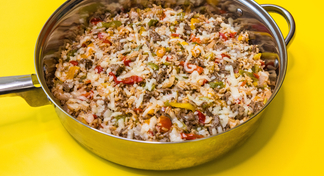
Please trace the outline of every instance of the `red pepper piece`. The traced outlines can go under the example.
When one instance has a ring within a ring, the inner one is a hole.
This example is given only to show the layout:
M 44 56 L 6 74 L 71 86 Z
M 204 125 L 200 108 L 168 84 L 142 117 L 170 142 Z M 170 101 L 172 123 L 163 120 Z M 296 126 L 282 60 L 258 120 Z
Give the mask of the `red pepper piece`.
M 231 38 L 235 38 L 236 34 L 236 32 L 232 32 L 229 34 Z
M 122 58 L 123 62 L 125 66 L 129 66 L 129 63 L 132 62 L 131 60 L 127 59 L 127 57 L 126 56 Z
M 227 12 L 224 10 L 220 10 L 220 14 L 225 14 Z
M 198 110 L 195 111 L 199 113 L 198 114 L 199 122 L 204 124 L 205 123 L 205 119 L 206 119 L 205 115 Z
M 118 84 L 122 82 L 123 81 L 118 81 L 116 75 L 114 73 L 110 72 L 109 75 L 112 76 L 113 76 L 115 83 Z
M 228 58 L 232 58 L 230 56 L 224 53 L 221 54 L 222 58 L 227 57 Z
M 103 70 L 103 68 L 99 65 L 98 64 L 95 68 L 95 71 L 100 74 Z
M 79 65 L 78 64 L 78 62 L 76 61 L 70 61 L 71 64 L 75 66 Z
M 228 39 L 226 35 L 223 33 L 219 32 L 220 36 L 226 41 Z
M 96 25 L 97 23 L 102 22 L 102 20 L 98 18 L 92 18 L 90 21 L 91 24 Z
M 132 76 L 125 79 L 121 81 L 118 81 L 116 75 L 114 73 L 110 72 L 109 75 L 113 76 L 114 78 L 115 83 L 117 84 L 122 83 L 127 84 L 131 84 L 138 83 L 143 81 L 143 78 L 142 78 L 138 76 Z
M 165 12 L 163 10 L 162 15 L 160 19 L 163 20 L 166 16 Z
M 109 43 L 107 44 L 112 45 L 112 43 L 108 40 L 106 39 L 104 33 L 100 32 L 99 32 L 97 36 L 98 36 L 99 39 L 103 41 L 103 43 Z
M 244 80 L 242 84 L 241 85 L 241 86 L 245 86 L 246 82 L 246 80 Z
M 253 73 L 254 77 L 258 79 L 259 79 L 259 75 L 255 73 Z
M 94 92 L 92 90 L 84 94 L 80 94 L 83 96 L 87 98 L 88 99 L 93 99 L 93 96 Z
M 203 85 L 206 83 L 208 83 L 208 80 L 204 79 L 202 86 Z
M 199 138 L 203 138 L 203 136 L 201 135 L 199 135 L 191 133 L 181 133 L 181 137 L 182 139 L 191 140 Z
M 170 35 L 173 37 L 179 37 L 179 34 L 176 34 L 174 33 Z
M 135 108 L 134 111 L 138 113 L 143 112 L 143 109 L 139 108 Z
M 123 80 L 122 83 L 127 84 L 131 84 L 138 83 L 143 81 L 143 78 L 142 78 L 138 76 L 132 76 L 130 77 L 129 77 Z
M 94 119 L 97 119 L 98 118 L 97 115 L 93 114 Z

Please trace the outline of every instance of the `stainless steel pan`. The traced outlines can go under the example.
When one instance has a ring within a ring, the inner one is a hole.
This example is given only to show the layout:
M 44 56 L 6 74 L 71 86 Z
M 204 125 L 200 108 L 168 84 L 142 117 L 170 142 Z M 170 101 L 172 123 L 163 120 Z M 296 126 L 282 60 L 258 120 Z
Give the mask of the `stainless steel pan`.
M 226 10 L 230 16 L 243 24 L 244 28 L 251 31 L 252 37 L 250 41 L 254 44 L 258 44 L 263 52 L 262 59 L 273 62 L 277 75 L 276 85 L 272 96 L 263 109 L 247 121 L 240 125 L 223 133 L 205 138 L 181 142 L 151 142 L 132 140 L 111 135 L 90 127 L 82 123 L 71 116 L 62 109 L 60 104 L 50 92 L 50 85 L 49 81 L 53 76 L 55 69 L 55 64 L 61 47 L 66 42 L 70 42 L 78 33 L 83 24 L 87 22 L 90 15 L 100 6 L 120 6 L 122 11 L 123 10 L 136 6 L 146 7 L 153 3 L 152 1 L 138 0 L 139 1 L 117 0 L 68 0 L 56 10 L 48 20 L 40 33 L 36 44 L 35 53 L 35 62 L 36 74 L 20 76 L 6 77 L 0 78 L 0 96 L 13 96 L 18 95 L 23 97 L 32 106 L 38 106 L 51 103 L 54 107 L 63 125 L 73 138 L 92 152 L 110 161 L 126 166 L 143 169 L 158 170 L 167 170 L 183 168 L 194 166 L 201 164 L 216 158 L 242 143 L 256 130 L 260 121 L 262 113 L 276 95 L 282 85 L 286 73 L 287 63 L 287 47 L 294 35 L 295 29 L 295 23 L 293 18 L 289 12 L 279 6 L 273 5 L 260 5 L 251 0 L 236 0 L 180 1 L 176 2 L 168 0 L 162 1 L 156 1 L 155 3 L 170 7 L 186 3 L 198 10 L 207 7 L 215 9 L 215 13 L 217 13 L 216 6 Z M 287 20 L 289 27 L 289 35 L 284 39 L 277 25 L 268 13 L 270 11 L 280 14 Z

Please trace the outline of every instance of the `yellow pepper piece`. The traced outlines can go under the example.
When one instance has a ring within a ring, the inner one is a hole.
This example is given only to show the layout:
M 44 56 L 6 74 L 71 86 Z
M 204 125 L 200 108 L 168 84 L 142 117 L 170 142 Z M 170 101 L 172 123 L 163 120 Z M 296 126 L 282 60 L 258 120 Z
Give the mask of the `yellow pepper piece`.
M 73 79 L 75 75 L 79 72 L 80 68 L 81 67 L 75 66 L 73 66 L 69 68 L 67 75 L 67 79 Z
M 254 55 L 253 59 L 256 60 L 260 60 L 262 54 L 261 53 L 257 53 L 259 54 Z
M 193 31 L 195 28 L 194 24 L 197 23 L 201 22 L 199 20 L 195 18 L 191 18 L 191 25 L 190 26 Z
M 162 57 L 164 56 L 166 52 L 166 48 L 162 47 L 158 49 L 156 53 L 157 56 Z
M 188 103 L 182 103 L 170 102 L 169 105 L 173 107 L 181 108 L 190 110 L 194 112 L 196 109 L 192 104 Z
M 146 31 L 144 27 L 141 27 L 139 33 L 141 36 L 142 34 L 142 33 Z
M 197 47 L 197 43 L 196 46 L 191 50 L 192 56 L 197 57 L 201 54 L 201 52 L 200 48 Z
M 184 41 L 183 42 L 182 40 L 181 45 L 188 45 L 188 43 Z
M 238 40 L 241 41 L 243 40 L 243 36 L 241 35 L 239 35 Z

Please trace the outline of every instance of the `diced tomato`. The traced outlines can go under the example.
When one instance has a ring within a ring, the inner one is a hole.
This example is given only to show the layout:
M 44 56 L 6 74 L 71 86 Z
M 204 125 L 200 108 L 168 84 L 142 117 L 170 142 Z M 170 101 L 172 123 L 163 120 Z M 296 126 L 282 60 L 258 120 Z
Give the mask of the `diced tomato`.
M 235 38 L 236 34 L 236 32 L 233 32 L 229 33 L 229 34 L 231 38 Z
M 199 113 L 198 114 L 199 122 L 204 124 L 205 123 L 205 119 L 206 119 L 205 115 L 198 110 L 195 111 Z
M 260 63 L 261 61 L 261 66 L 264 66 L 265 65 L 264 61 L 261 60 Z
M 98 64 L 95 68 L 95 71 L 100 74 L 103 70 L 103 68 L 99 65 Z
M 100 32 L 99 32 L 97 36 L 98 36 L 99 39 L 103 41 L 103 43 L 109 43 L 107 44 L 112 45 L 112 43 L 107 39 L 105 37 L 104 33 Z
M 152 130 L 147 131 L 152 135 L 150 136 L 154 136 L 154 134 Z
M 181 133 L 181 137 L 182 139 L 191 140 L 199 138 L 203 138 L 203 136 L 201 135 L 199 135 L 191 133 Z
M 101 40 L 105 37 L 104 36 L 102 32 L 99 32 L 98 35 L 97 35 L 100 40 Z
M 94 119 L 97 119 L 98 118 L 97 115 L 93 114 Z
M 241 102 L 241 100 L 239 99 L 237 99 L 233 102 L 236 104 L 240 104 Z
M 225 14 L 227 12 L 224 10 L 220 10 L 220 14 Z
M 127 56 L 124 56 L 122 59 L 125 66 L 129 66 L 129 63 L 132 62 L 131 60 L 127 59 Z
M 179 34 L 176 34 L 174 33 L 170 35 L 173 37 L 179 37 Z
M 224 34 L 226 33 L 223 33 L 219 32 L 220 36 L 226 41 L 228 39 L 226 35 Z
M 187 67 L 197 66 L 196 67 L 194 70 L 190 71 L 185 70 L 189 73 L 193 73 L 191 72 L 196 71 L 200 74 L 203 72 L 203 68 L 199 66 L 192 64 L 187 64 Z M 180 65 L 182 65 L 184 68 L 184 63 L 186 62 L 182 61 L 181 60 Z
M 90 21 L 91 24 L 96 25 L 97 23 L 102 22 L 102 20 L 98 18 L 92 18 Z
M 172 123 L 170 119 L 171 118 L 169 118 L 165 116 L 160 116 L 158 120 L 161 126 L 161 129 L 159 129 L 163 132 L 168 132 L 170 129 L 172 125 Z
M 254 77 L 258 79 L 259 79 L 259 75 L 255 73 L 253 73 Z
M 200 45 L 201 41 L 200 38 L 195 37 L 195 35 L 193 34 L 190 35 L 190 40 L 193 42 L 199 43 Z
M 71 64 L 75 66 L 79 65 L 78 64 L 78 62 L 76 61 L 70 61 Z
M 168 56 L 166 59 L 166 61 L 170 61 L 171 59 L 172 58 Z
M 139 108 L 135 108 L 134 111 L 138 113 L 143 112 L 143 109 Z

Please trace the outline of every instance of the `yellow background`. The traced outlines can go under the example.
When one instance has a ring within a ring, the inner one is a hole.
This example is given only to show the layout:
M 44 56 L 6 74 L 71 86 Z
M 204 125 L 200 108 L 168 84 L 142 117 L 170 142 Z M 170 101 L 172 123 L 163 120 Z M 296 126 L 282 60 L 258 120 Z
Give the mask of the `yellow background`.
M 29 107 L 23 99 L 18 97 L 6 98 L 0 98 L 0 175 L 120 175 L 246 175 L 323 175 L 324 144 L 323 139 L 324 118 L 323 113 L 323 85 L 324 59 L 322 55 L 323 51 L 323 1 L 304 1 L 258 0 L 260 4 L 270 3 L 279 5 L 289 10 L 294 16 L 297 26 L 296 36 L 288 49 L 288 56 L 289 60 L 287 74 L 281 90 L 265 112 L 263 121 L 257 131 L 244 145 L 222 158 L 197 167 L 182 170 L 157 172 L 133 169 L 114 164 L 98 157 L 82 147 L 65 131 L 56 115 L 52 106 L 47 106 L 35 108 Z M 37 37 L 43 25 L 52 13 L 62 4 L 64 0 L 47 1 L 41 0 L 18 0 L 14 1 L 1 0 L 0 7 L 0 77 L 35 73 L 34 66 L 34 48 Z M 276 20 L 285 35 L 287 33 L 288 27 L 283 19 L 275 15 Z

